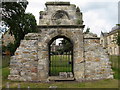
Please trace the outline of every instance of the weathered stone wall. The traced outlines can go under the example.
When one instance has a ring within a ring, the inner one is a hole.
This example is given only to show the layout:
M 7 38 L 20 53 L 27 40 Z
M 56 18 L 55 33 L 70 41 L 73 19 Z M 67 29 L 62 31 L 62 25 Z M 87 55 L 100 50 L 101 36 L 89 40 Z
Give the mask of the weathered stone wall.
M 100 41 L 98 40 L 100 39 L 92 35 L 86 35 L 83 37 L 85 37 L 84 41 L 84 45 L 85 53 L 84 52 L 85 60 L 85 80 L 93 80 L 102 79 L 107 78 L 105 79 L 113 78 L 111 66 L 111 62 L 109 60 L 108 54 L 106 49 L 103 49 L 99 43 Z
M 81 69 L 77 69 L 83 66 L 83 64 L 79 63 L 83 61 L 83 38 L 82 29 L 78 28 L 50 28 L 52 29 L 48 28 L 50 29 L 41 29 L 42 33 L 41 34 L 41 38 L 39 42 L 38 43 L 38 57 L 39 61 L 38 62 L 38 66 L 41 66 L 41 64 L 45 66 L 43 66 L 44 68 L 44 69 L 42 72 L 41 69 L 38 68 L 38 72 L 40 76 L 39 79 L 45 79 L 49 77 L 48 73 L 49 71 L 49 59 L 48 50 L 49 52 L 48 48 L 48 44 L 54 37 L 59 36 L 64 36 L 70 39 L 74 46 L 73 53 L 74 51 L 74 62 L 73 60 L 74 66 L 73 64 L 74 71 L 73 69 L 74 73 L 74 77 L 77 79 L 78 78 L 83 78 L 83 75 L 82 75 L 84 72 L 85 71 Z
M 64 29 L 59 29 L 59 31 L 54 28 L 50 28 L 52 29 L 41 29 L 41 33 L 30 33 L 26 35 L 24 40 L 22 40 L 22 41 L 19 48 L 16 50 L 15 54 L 16 55 L 11 58 L 11 62 L 10 66 L 11 70 L 10 74 L 8 78 L 11 80 L 26 81 L 48 81 L 49 77 L 49 52 L 48 44 L 54 37 L 59 36 L 64 36 L 70 39 L 74 46 L 73 49 L 74 54 L 73 57 L 73 71 L 75 80 L 79 81 L 90 80 L 95 80 L 109 78 L 113 78 L 111 67 L 111 63 L 109 60 L 108 54 L 107 54 L 106 50 L 101 47 L 99 43 L 99 38 L 98 38 L 95 36 L 88 35 L 84 35 L 84 39 L 83 39 L 82 28 L 80 31 L 79 28 L 73 29 L 68 28 Z
M 14 56 L 11 57 L 10 68 L 10 74 L 8 78 L 8 79 L 22 81 L 33 81 L 37 80 L 37 73 L 38 59 L 38 55 L 37 51 L 38 53 L 37 46 L 37 40 L 22 40 L 20 45 L 18 49 L 17 47 L 17 49 Z
M 73 60 L 74 58 L 73 64 L 74 78 L 75 76 L 76 80 L 85 78 L 84 77 L 84 63 L 80 63 L 83 62 L 83 39 L 82 28 L 59 28 L 59 31 L 58 28 L 44 29 L 40 28 L 41 32 L 42 33 L 30 33 L 25 36 L 25 40 L 22 41 L 19 48 L 16 50 L 15 54 L 16 55 L 12 57 L 11 62 L 11 72 L 9 76 L 9 79 L 13 80 L 30 81 L 35 81 L 33 80 L 42 81 L 46 81 L 49 77 L 49 51 L 48 44 L 54 37 L 59 36 L 64 36 L 70 39 L 74 46 L 73 53 L 74 51 L 74 55 Z M 30 71 L 30 73 L 27 72 Z M 15 75 L 16 77 L 16 78 L 14 77 Z M 17 72 L 19 73 L 16 73 Z

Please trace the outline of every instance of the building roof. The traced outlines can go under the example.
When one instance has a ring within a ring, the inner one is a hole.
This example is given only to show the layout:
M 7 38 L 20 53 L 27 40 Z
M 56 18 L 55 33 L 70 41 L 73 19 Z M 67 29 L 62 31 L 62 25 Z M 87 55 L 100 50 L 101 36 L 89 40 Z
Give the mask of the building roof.
M 104 38 L 104 36 L 108 36 L 118 32 L 119 30 L 120 32 L 120 25 L 116 24 L 116 27 L 115 25 L 109 33 L 105 32 L 102 32 L 101 30 L 101 34 Z
M 120 26 L 118 25 L 117 25 L 113 27 L 112 30 L 112 31 L 120 29 Z
M 116 27 L 115 25 L 109 33 L 109 35 L 116 33 L 120 30 L 120 26 L 118 25 L 116 25 Z
M 101 30 L 101 35 L 103 36 L 107 36 L 109 34 L 106 32 L 102 32 Z

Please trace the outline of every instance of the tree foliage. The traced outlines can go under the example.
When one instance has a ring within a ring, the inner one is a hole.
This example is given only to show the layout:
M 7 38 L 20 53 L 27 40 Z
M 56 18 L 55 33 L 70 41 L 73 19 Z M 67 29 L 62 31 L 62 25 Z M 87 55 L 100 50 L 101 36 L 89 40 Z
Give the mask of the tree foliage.
M 88 34 L 90 32 L 90 28 L 88 26 L 86 30 L 84 33 L 84 34 Z
M 88 26 L 86 30 L 84 33 L 84 34 L 88 34 L 90 32 L 90 28 Z
M 36 32 L 37 25 L 36 22 L 35 17 L 30 13 L 25 13 L 26 8 L 28 4 L 28 2 L 26 1 L 24 2 L 2 2 L 2 21 L 4 21 L 5 25 L 9 27 L 10 33 L 11 34 L 13 34 L 15 38 L 15 44 L 14 42 L 16 49 L 19 45 L 21 40 L 24 39 L 25 34 L 32 32 Z
M 16 49 L 15 46 L 15 44 L 11 43 L 10 42 L 7 46 L 3 46 L 2 48 L 2 52 L 4 52 L 8 51 L 12 54 L 10 55 L 13 55 Z
M 120 28 L 118 31 L 118 35 L 114 36 L 117 38 L 115 40 L 118 46 L 120 47 Z M 116 24 L 116 25 L 120 27 L 120 24 Z
M 88 26 L 86 30 L 84 33 L 84 34 L 88 34 L 90 32 L 90 28 Z
M 72 46 L 71 42 L 65 39 L 62 40 L 63 50 L 64 52 L 68 52 L 71 51 Z
M 120 31 L 118 31 L 117 39 L 117 43 L 119 47 L 120 45 Z

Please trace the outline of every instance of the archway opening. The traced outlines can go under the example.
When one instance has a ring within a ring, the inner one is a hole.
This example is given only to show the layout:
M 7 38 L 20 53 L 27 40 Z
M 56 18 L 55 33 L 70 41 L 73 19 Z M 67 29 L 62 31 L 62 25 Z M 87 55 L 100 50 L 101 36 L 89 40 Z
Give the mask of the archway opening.
M 70 39 L 64 36 L 59 36 L 55 37 L 50 41 L 48 45 L 49 45 L 49 76 L 58 76 L 67 78 L 71 78 L 69 77 L 73 78 L 73 44 Z

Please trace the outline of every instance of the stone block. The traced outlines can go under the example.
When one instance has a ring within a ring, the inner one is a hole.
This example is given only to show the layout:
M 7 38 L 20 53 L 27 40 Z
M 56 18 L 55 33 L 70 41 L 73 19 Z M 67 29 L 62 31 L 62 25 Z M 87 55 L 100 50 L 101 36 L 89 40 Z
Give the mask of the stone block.
M 65 72 L 59 72 L 59 77 L 62 78 L 67 78 L 67 73 Z
M 31 70 L 31 72 L 37 73 L 37 71 L 38 71 L 36 67 L 32 67 Z
M 26 74 L 25 71 L 21 71 L 20 74 L 22 76 L 24 76 Z
M 67 72 L 67 78 L 73 78 L 73 73 L 71 72 Z
M 44 67 L 41 63 L 38 67 L 39 70 L 43 70 L 44 68 Z
M 15 69 L 12 69 L 10 72 L 11 75 L 19 75 L 19 71 Z

